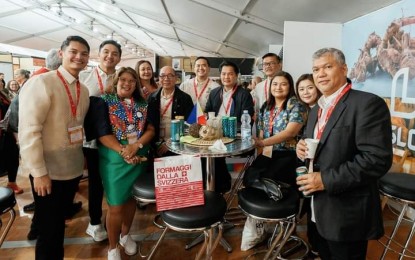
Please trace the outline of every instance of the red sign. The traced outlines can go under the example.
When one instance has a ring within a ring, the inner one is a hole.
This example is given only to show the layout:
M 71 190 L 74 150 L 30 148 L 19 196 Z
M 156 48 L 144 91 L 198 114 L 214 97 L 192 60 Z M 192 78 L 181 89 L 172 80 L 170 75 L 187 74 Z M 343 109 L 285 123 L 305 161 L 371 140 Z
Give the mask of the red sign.
M 202 205 L 204 204 L 204 197 L 203 186 L 200 157 L 183 155 L 184 156 L 173 156 L 155 159 L 154 167 L 155 189 L 157 211 L 161 211 L 180 208 Z

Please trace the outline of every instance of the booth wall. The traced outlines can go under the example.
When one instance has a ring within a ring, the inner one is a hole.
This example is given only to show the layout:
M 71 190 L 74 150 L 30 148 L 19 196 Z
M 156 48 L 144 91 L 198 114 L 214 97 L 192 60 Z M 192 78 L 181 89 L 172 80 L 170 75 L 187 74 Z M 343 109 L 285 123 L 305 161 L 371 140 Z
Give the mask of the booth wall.
M 312 65 L 312 54 L 317 50 L 324 47 L 333 47 L 341 49 L 342 47 L 342 24 L 315 23 L 287 21 L 284 23 L 283 64 L 283 70 L 289 72 L 293 77 L 295 82 L 301 74 L 307 73 L 311 73 Z

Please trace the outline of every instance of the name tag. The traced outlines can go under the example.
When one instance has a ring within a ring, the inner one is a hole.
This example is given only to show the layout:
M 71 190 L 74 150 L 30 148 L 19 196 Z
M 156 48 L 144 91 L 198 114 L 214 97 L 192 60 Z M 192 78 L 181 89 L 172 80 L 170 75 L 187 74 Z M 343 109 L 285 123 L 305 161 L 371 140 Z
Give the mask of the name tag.
M 70 127 L 68 129 L 69 143 L 72 144 L 79 144 L 83 142 L 83 128 L 80 124 L 80 126 Z

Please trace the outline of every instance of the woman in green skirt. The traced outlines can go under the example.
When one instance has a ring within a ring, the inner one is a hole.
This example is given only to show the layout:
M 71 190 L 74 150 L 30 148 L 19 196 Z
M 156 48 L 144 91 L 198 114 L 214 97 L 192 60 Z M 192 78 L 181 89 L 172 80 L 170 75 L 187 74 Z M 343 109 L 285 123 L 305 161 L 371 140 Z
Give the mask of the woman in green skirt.
M 136 204 L 132 196 L 132 187 L 138 176 L 146 171 L 149 144 L 154 135 L 154 128 L 152 124 L 152 115 L 148 114 L 146 102 L 142 95 L 138 86 L 138 77 L 134 69 L 123 67 L 118 70 L 114 83 L 117 90 L 112 94 L 105 94 L 99 98 L 91 97 L 90 109 L 87 116 L 87 122 L 93 129 L 94 137 L 99 139 L 99 165 L 104 188 L 109 209 L 106 218 L 106 225 L 109 241 L 108 259 L 121 259 L 120 251 L 117 245 L 121 245 L 127 255 L 134 255 L 137 251 L 137 244 L 128 234 L 134 217 Z

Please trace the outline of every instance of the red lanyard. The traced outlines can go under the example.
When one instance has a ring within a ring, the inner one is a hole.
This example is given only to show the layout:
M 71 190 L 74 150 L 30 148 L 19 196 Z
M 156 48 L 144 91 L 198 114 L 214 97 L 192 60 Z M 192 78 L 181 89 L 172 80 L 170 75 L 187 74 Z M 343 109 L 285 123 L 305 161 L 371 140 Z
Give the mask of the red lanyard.
M 228 116 L 228 113 L 231 103 L 233 96 L 236 91 L 237 87 L 237 84 L 235 84 L 234 88 L 233 86 L 232 92 L 228 100 L 227 106 L 223 108 L 225 108 L 225 112 Z M 223 104 L 223 92 L 221 94 L 222 106 Z M 223 90 L 224 92 L 225 87 L 224 86 Z
M 70 104 L 71 108 L 71 112 L 74 119 L 76 116 L 77 107 L 79 103 L 80 99 L 80 84 L 79 80 L 77 80 L 76 85 L 76 96 L 78 97 L 75 105 L 74 99 L 73 99 L 69 89 L 69 87 L 65 80 L 59 71 L 57 69 L 57 74 L 64 86 L 69 99 Z
M 280 108 L 279 106 L 278 110 L 273 113 L 273 115 L 271 115 L 271 112 L 275 110 L 275 105 L 270 111 L 269 128 L 269 136 L 271 137 L 273 133 L 273 130 L 274 120 L 277 116 L 278 118 L 278 116 L 282 110 L 281 106 Z
M 133 98 L 129 99 L 131 100 L 131 108 L 132 109 L 128 110 L 128 107 L 123 100 L 121 103 L 126 113 L 128 118 L 128 122 L 131 124 L 134 123 L 133 117 L 134 105 L 134 100 Z
M 103 85 L 101 76 L 99 74 L 97 66 L 95 72 L 96 70 L 96 72 L 98 83 L 98 84 L 101 94 L 104 94 L 104 87 Z
M 265 81 L 264 93 L 265 97 L 265 101 L 268 101 L 268 90 L 267 83 L 268 85 L 268 80 Z
M 163 110 L 161 116 L 162 119 L 166 113 L 168 109 L 171 105 L 173 101 L 173 96 L 172 96 L 169 101 L 168 103 Z M 161 107 L 161 102 L 160 105 Z
M 208 84 L 210 79 L 208 78 L 207 82 L 206 82 L 201 91 L 199 95 L 198 95 L 197 91 L 197 87 L 196 78 L 194 80 L 194 91 L 196 96 L 196 100 L 199 100 L 200 96 L 201 97 L 205 90 Z
M 318 112 L 317 131 L 317 139 L 320 139 L 326 125 L 335 107 L 338 102 L 351 88 L 351 84 L 349 83 L 339 94 L 334 101 L 330 106 L 327 112 L 327 114 L 323 125 L 320 128 L 319 121 L 320 123 L 320 118 L 322 113 L 322 109 L 320 107 Z

